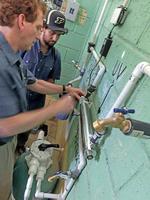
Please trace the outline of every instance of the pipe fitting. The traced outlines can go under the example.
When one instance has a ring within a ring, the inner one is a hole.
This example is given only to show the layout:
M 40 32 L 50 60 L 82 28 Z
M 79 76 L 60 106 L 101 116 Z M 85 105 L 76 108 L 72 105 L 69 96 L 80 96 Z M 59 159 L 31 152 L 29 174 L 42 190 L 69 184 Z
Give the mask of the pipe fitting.
M 121 113 L 115 113 L 114 116 L 113 116 L 109 118 L 100 120 L 96 120 L 93 124 L 94 129 L 98 132 L 102 132 L 103 131 L 108 127 L 110 126 L 114 128 L 120 128 L 118 129 L 123 130 L 125 129 L 126 131 L 127 125 L 126 120 L 123 114 Z
M 148 74 L 146 75 L 150 76 L 150 63 L 146 62 L 142 61 L 144 62 L 142 62 L 138 64 L 137 65 L 133 71 L 132 73 L 133 77 L 142 78 L 140 77 L 144 74 Z

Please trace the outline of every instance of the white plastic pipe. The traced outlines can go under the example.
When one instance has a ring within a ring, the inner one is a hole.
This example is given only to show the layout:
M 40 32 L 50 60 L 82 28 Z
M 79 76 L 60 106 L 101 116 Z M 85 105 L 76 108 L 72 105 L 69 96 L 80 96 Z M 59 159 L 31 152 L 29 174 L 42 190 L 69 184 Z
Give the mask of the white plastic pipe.
M 100 29 L 100 27 L 104 13 L 105 13 L 105 10 L 109 0 L 105 0 L 102 10 L 99 16 L 99 18 L 94 31 L 93 36 L 92 42 L 95 43 L 97 39 L 98 33 Z
M 38 180 L 37 183 L 35 197 L 38 198 L 43 198 L 41 199 L 47 198 L 61 200 L 65 200 L 72 188 L 76 180 L 77 179 L 69 178 L 65 180 L 64 189 L 63 193 L 57 194 L 47 193 L 41 192 L 41 180 Z M 86 159 L 84 158 L 83 143 L 82 135 L 81 130 L 82 128 L 80 127 L 84 124 L 81 125 L 81 121 L 79 116 L 79 134 L 78 132 L 79 136 L 79 163 L 76 168 L 75 170 L 78 172 L 78 176 L 79 176 L 86 165 Z
M 109 1 L 110 0 L 105 0 L 102 10 L 99 16 L 98 21 L 96 25 L 95 30 L 94 29 L 91 41 L 93 43 L 95 43 L 97 39 L 99 30 L 100 30 L 100 26 L 103 18 L 103 16 L 105 12 L 105 10 Z M 83 68 L 84 70 L 86 66 L 91 56 L 92 55 L 88 53 L 83 64 Z
M 28 200 L 30 196 L 30 194 L 32 187 L 34 174 L 30 174 L 30 175 L 27 182 L 26 189 L 24 195 L 24 200 Z
M 44 140 L 44 131 L 42 130 L 40 130 L 39 134 L 38 132 L 38 136 L 37 140 Z
M 125 7 L 127 7 L 128 1 L 129 0 L 124 0 L 123 4 L 121 4 Z
M 96 62 L 99 62 L 98 64 L 99 68 L 99 71 L 92 84 L 92 86 L 93 86 L 97 87 L 103 76 L 106 70 L 105 66 L 100 62 L 100 59 L 100 58 L 97 53 L 93 47 L 90 47 L 91 53 L 92 53 L 94 58 L 95 58 Z
M 137 65 L 136 66 L 132 73 L 131 77 L 127 83 L 118 97 L 116 101 L 105 118 L 111 117 L 114 113 L 113 111 L 115 107 L 116 108 L 123 106 L 126 102 L 129 98 L 133 92 L 133 89 L 134 91 L 136 85 L 137 85 L 138 80 L 144 75 L 146 75 L 150 76 L 150 63 L 144 62 L 142 62 Z
M 68 84 L 72 84 L 80 80 L 82 77 L 80 74 L 78 77 L 74 79 L 69 81 Z
M 37 172 L 38 166 L 39 168 L 39 163 L 37 159 L 36 158 L 32 158 L 30 162 L 29 171 L 29 177 L 28 178 L 26 187 L 24 195 L 24 200 L 28 200 L 30 195 L 31 189 L 32 189 L 33 179 L 35 175 Z
M 127 101 L 130 97 L 134 90 L 139 80 L 143 75 L 147 75 L 150 76 L 150 63 L 144 62 L 140 62 L 142 63 L 137 64 L 131 75 L 131 79 L 130 77 L 127 83 L 118 97 L 116 101 L 113 105 L 108 113 L 105 118 L 106 119 L 113 116 L 114 112 L 114 108 L 118 108 L 124 106 Z M 103 132 L 96 133 L 92 136 L 91 141 L 94 143 L 96 143 L 97 139 L 101 137 L 98 136 L 105 134 L 105 131 L 101 131 Z
M 56 194 L 48 193 L 41 192 L 41 180 L 40 178 L 37 182 L 36 191 L 35 196 L 36 198 L 40 198 L 44 199 L 45 198 L 56 199 L 60 199 L 60 194 Z

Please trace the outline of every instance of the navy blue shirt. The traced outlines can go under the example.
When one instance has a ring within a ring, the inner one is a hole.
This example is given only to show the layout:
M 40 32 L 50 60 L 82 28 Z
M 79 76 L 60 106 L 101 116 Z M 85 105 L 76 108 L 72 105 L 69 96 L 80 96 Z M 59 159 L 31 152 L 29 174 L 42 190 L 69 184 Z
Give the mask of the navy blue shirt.
M 0 118 L 3 118 L 12 116 L 25 111 L 27 110 L 26 91 L 26 84 L 35 82 L 35 79 L 31 73 L 24 68 L 23 67 L 23 63 L 19 52 L 14 52 L 10 45 L 8 43 L 5 39 L 2 33 L 0 33 Z M 0 140 L 5 142 L 9 141 L 12 137 L 9 137 L 5 138 L 0 138 Z
M 40 42 L 38 41 L 36 41 L 30 51 L 26 52 L 23 58 L 25 66 L 27 67 L 27 69 L 31 71 L 37 79 L 41 79 L 46 81 L 49 79 L 58 80 L 60 79 L 61 67 L 61 59 L 60 54 L 57 49 L 53 47 L 49 49 L 49 51 L 45 54 L 42 53 L 40 49 Z M 29 91 L 27 92 L 28 110 L 31 110 L 43 107 L 45 102 L 45 95 L 34 92 Z

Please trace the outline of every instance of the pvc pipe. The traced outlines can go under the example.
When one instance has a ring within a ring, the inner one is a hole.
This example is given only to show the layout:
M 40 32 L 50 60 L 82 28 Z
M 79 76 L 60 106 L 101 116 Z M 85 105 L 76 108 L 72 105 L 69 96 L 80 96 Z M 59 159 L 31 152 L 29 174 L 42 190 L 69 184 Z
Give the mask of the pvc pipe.
M 24 195 L 24 200 L 28 200 L 30 196 L 30 194 L 32 187 L 34 174 L 33 173 L 31 174 L 30 175 L 27 182 L 26 189 Z
M 44 140 L 44 132 L 45 131 L 41 130 L 40 131 L 38 134 L 37 140 Z
M 48 198 L 60 200 L 65 200 L 72 188 L 76 180 L 77 179 L 69 178 L 66 181 L 65 179 L 65 184 L 63 193 L 57 194 L 47 193 L 41 192 L 41 180 L 38 180 L 37 183 L 36 191 L 35 196 L 37 198 Z M 79 163 L 75 170 L 76 171 L 78 172 L 78 176 L 80 175 L 82 171 L 85 167 L 86 165 L 86 161 L 84 157 L 83 146 L 83 142 L 81 130 L 82 128 L 80 127 L 84 124 L 81 125 L 81 121 L 79 116 L 79 134 L 78 132 L 79 136 Z
M 93 34 L 91 42 L 94 43 L 96 42 L 98 35 L 97 33 L 100 29 L 100 25 L 102 21 L 103 16 L 106 8 L 109 0 L 105 0 L 101 13 L 100 13 L 98 21 Z M 85 69 L 85 67 L 87 64 L 91 56 L 92 55 L 88 53 L 83 64 L 83 69 Z
M 95 43 L 97 39 L 98 34 L 96 33 L 98 32 L 100 28 L 99 29 L 104 13 L 109 0 L 105 0 L 101 13 L 100 13 L 98 21 L 94 31 L 93 36 L 92 42 Z
M 98 64 L 100 69 L 92 84 L 92 86 L 93 86 L 97 87 L 102 78 L 102 77 L 104 74 L 106 70 L 105 66 L 100 62 L 100 59 L 100 58 L 97 53 L 93 47 L 90 47 L 90 49 L 97 63 L 98 61 L 99 63 Z
M 72 83 L 76 82 L 82 78 L 82 76 L 80 74 L 78 77 L 68 82 L 68 84 L 72 84 Z
M 144 74 L 150 76 L 150 64 L 146 62 L 142 62 L 137 65 L 136 66 L 132 73 L 131 77 L 127 83 L 118 97 L 116 101 L 112 107 L 109 112 L 106 116 L 106 118 L 110 117 L 114 114 L 113 110 L 115 109 L 113 108 L 117 108 L 124 105 L 131 95 L 132 94 L 135 87 L 138 81 Z
M 56 199 L 60 199 L 60 194 L 56 194 L 48 193 L 41 192 L 41 181 L 42 183 L 41 179 L 38 179 L 37 182 L 36 190 L 35 197 L 38 198 L 43 198 L 41 199 L 45 198 Z
M 131 75 L 131 79 L 130 77 L 127 83 L 118 97 L 116 101 L 106 116 L 105 119 L 113 116 L 114 112 L 114 108 L 118 108 L 124 105 L 125 105 L 126 102 L 130 97 L 137 84 L 138 81 L 144 74 L 150 76 L 150 63 L 144 62 L 140 62 L 142 63 L 137 64 Z M 91 139 L 91 142 L 95 144 L 98 139 L 102 137 L 101 136 L 105 134 L 105 131 L 103 131 L 98 133 L 96 132 L 95 132 Z
M 123 4 L 122 5 L 122 6 L 127 7 L 128 1 L 129 0 L 124 0 Z
M 28 171 L 29 175 L 27 182 L 25 191 L 24 196 L 24 200 L 28 200 L 29 198 L 32 187 L 33 182 L 33 178 L 35 175 L 39 166 L 39 163 L 37 159 L 36 158 L 32 158 L 29 165 L 29 173 Z

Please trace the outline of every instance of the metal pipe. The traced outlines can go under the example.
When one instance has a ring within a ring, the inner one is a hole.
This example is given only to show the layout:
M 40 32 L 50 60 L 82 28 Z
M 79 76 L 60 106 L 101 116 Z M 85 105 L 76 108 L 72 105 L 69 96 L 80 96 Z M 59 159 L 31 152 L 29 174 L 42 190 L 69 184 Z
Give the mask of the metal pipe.
M 82 128 L 80 127 L 84 124 L 81 124 L 81 120 L 79 115 L 79 134 L 78 132 L 79 138 L 79 163 L 75 170 L 77 175 L 76 179 L 78 176 L 79 178 L 79 176 L 84 168 L 85 168 L 86 164 L 86 160 L 84 156 L 83 143 L 82 132 Z M 65 200 L 72 188 L 76 180 L 72 178 L 71 178 L 68 183 L 68 180 L 64 181 L 66 182 L 64 190 L 64 193 L 63 191 L 61 198 L 62 196 L 62 200 Z
M 86 97 L 81 97 L 80 100 L 80 112 L 81 116 L 82 130 L 84 138 L 84 140 L 87 156 L 88 159 L 92 159 L 93 158 L 91 145 L 90 138 L 92 131 L 92 129 L 90 121 L 88 118 L 88 114 L 90 113 L 87 112 L 88 108 L 88 103 L 86 99 L 84 98 Z

